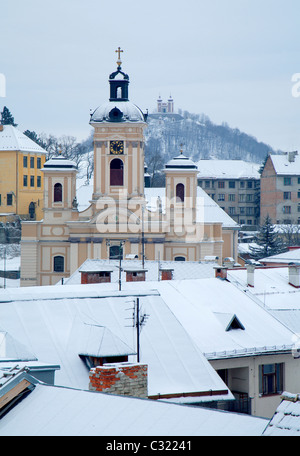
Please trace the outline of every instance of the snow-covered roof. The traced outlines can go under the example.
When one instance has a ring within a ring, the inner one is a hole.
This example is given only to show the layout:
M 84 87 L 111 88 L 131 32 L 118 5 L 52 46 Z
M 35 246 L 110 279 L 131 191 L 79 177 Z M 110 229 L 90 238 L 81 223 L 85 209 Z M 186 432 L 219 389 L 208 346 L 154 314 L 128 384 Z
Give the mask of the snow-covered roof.
M 197 222 L 202 223 L 222 223 L 224 228 L 238 228 L 239 226 L 202 188 L 197 187 Z M 83 211 L 89 207 L 93 192 L 93 175 L 87 183 L 86 178 L 80 169 L 80 176 L 76 181 L 76 193 L 79 211 Z M 145 198 L 147 202 L 147 209 L 151 211 L 157 210 L 158 196 L 161 200 L 162 206 L 162 211 L 165 212 L 165 205 L 166 191 L 165 187 L 145 187 L 144 190 Z
M 197 186 L 196 217 L 196 221 L 199 223 L 222 223 L 224 228 L 239 228 L 239 226 L 217 203 L 201 188 Z M 147 201 L 147 209 L 152 211 L 157 210 L 157 200 L 159 196 L 162 204 L 162 211 L 165 212 L 165 187 L 159 188 L 144 188 L 145 197 Z
M 5 415 L 1 418 L 0 436 L 131 436 L 194 436 L 261 436 L 268 423 L 268 420 L 241 414 L 206 409 L 201 407 L 184 406 L 160 401 L 134 398 L 54 386 L 37 383 L 32 392 Z
M 292 249 L 287 252 L 260 259 L 261 264 L 262 263 L 266 262 L 269 263 L 280 263 L 284 264 L 295 263 L 300 263 L 300 248 L 296 248 L 298 249 Z
M 211 179 L 260 179 L 260 175 L 258 171 L 260 167 L 260 165 L 253 163 L 246 162 L 242 160 L 222 160 L 212 159 L 208 160 L 204 159 L 197 162 L 197 166 L 199 171 L 198 175 L 198 179 L 206 179 L 204 178 Z
M 238 224 L 200 187 L 197 187 L 197 222 L 202 223 L 222 223 L 224 228 L 239 228 Z M 85 179 L 80 179 L 77 183 L 77 191 L 78 210 L 82 211 L 86 209 L 90 206 L 90 202 L 92 198 L 93 188 L 93 179 L 91 179 L 89 183 L 85 183 Z M 164 187 L 152 187 L 144 189 L 145 198 L 147 202 L 147 209 L 151 211 L 157 210 L 158 197 L 161 199 L 162 207 L 162 211 L 165 212 L 165 206 L 166 192 Z
M 143 113 L 139 107 L 129 101 L 110 101 L 101 105 L 95 110 L 91 116 L 90 122 L 104 122 L 111 121 L 109 117 L 109 113 L 115 108 L 119 109 L 123 113 L 122 120 L 130 122 L 143 122 L 145 121 Z
M 168 161 L 165 167 L 166 170 L 171 169 L 183 169 L 187 170 L 189 169 L 193 170 L 197 169 L 197 167 L 195 163 L 189 158 L 182 154 L 181 154 Z
M 293 343 L 293 333 L 280 323 L 265 310 L 260 302 L 258 303 L 240 288 L 229 282 L 214 278 L 207 279 L 179 280 L 152 282 L 142 282 L 142 288 L 144 292 L 155 289 L 159 292 L 161 299 L 195 342 L 198 348 L 208 359 L 237 357 L 253 355 L 259 355 L 281 350 L 291 350 Z M 122 291 L 132 292 L 141 289 L 141 282 L 126 282 L 122 284 Z M 118 283 L 103 283 L 101 289 L 105 290 L 117 290 Z M 235 318 L 239 322 L 240 329 L 225 330 L 231 327 L 231 323 Z
M 204 262 L 198 262 L 160 261 L 162 262 L 145 260 L 145 265 L 146 273 L 145 277 L 147 281 L 157 281 L 159 277 L 159 270 L 163 267 L 164 269 L 171 268 L 173 271 L 173 279 L 190 279 L 214 277 L 215 273 L 214 268 L 217 264 L 217 260 Z M 64 280 L 64 283 L 69 285 L 81 283 L 81 272 L 91 272 L 112 271 L 111 276 L 111 282 L 117 283 L 119 280 L 119 260 L 91 259 L 87 259 L 70 277 Z M 126 279 L 125 271 L 131 268 L 137 269 L 142 267 L 142 261 L 133 259 L 131 260 L 122 260 L 121 268 L 122 266 L 121 279 L 123 283 Z
M 156 282 L 155 287 L 168 307 L 208 359 L 215 359 L 266 354 L 274 351 L 285 350 L 290 351 L 293 344 L 293 333 L 285 327 L 259 304 L 232 283 L 215 278 L 205 279 L 164 281 Z M 235 316 L 238 321 L 245 329 L 239 329 L 225 330 Z M 137 289 L 137 283 L 125 283 L 123 289 Z M 154 285 L 149 282 L 143 282 L 144 291 Z
M 244 269 L 229 270 L 227 275 L 228 279 L 239 286 L 249 295 L 251 295 L 272 315 L 288 328 L 296 334 L 300 334 L 300 290 L 289 284 L 289 267 L 276 267 L 264 268 L 257 267 L 254 273 L 254 287 L 247 286 L 247 271 Z M 293 337 L 292 340 L 293 343 L 297 342 L 297 338 Z
M 55 384 L 86 389 L 88 385 L 88 370 L 79 356 L 90 339 L 87 339 L 86 325 L 96 325 L 108 328 L 111 333 L 136 352 L 136 334 L 132 319 L 134 302 L 140 296 L 141 315 L 147 314 L 146 324 L 142 328 L 140 336 L 141 343 L 140 348 L 141 362 L 148 364 L 148 396 L 180 393 L 215 392 L 214 399 L 231 400 L 233 396 L 180 323 L 155 289 L 151 287 L 144 291 L 145 283 L 138 288 L 118 291 L 118 284 L 105 284 L 112 286 L 107 288 L 97 285 L 72 285 L 20 288 L 0 290 L 1 326 L 10 334 L 31 350 L 40 362 L 60 365 L 61 369 L 56 374 Z M 185 397 L 183 401 L 206 401 L 211 398 L 210 393 L 196 398 Z M 136 357 L 129 356 L 129 361 L 136 361 Z
M 33 153 L 46 154 L 46 150 L 45 150 L 20 131 L 15 127 L 11 125 L 4 125 L 2 132 L 0 129 L 0 151 L 17 151 L 28 152 Z
M 67 169 L 77 169 L 77 166 L 75 162 L 66 158 L 65 156 L 60 155 L 58 156 L 54 156 L 44 163 L 44 168 L 59 169 L 63 169 L 64 171 Z
M 300 157 L 298 154 L 294 154 L 294 161 L 289 161 L 288 157 L 288 153 L 278 155 L 270 154 L 269 156 L 270 158 L 274 167 L 276 174 L 281 175 L 300 175 Z
M 281 396 L 281 402 L 279 406 L 278 406 L 274 415 L 263 433 L 264 436 L 282 437 L 287 436 L 300 436 L 300 394 L 294 394 L 284 391 Z

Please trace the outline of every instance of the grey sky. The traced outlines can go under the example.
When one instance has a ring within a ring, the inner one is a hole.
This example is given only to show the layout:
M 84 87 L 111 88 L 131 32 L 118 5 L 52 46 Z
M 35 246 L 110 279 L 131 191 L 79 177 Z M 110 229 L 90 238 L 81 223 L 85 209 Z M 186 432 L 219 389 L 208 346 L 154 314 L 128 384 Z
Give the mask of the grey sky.
M 300 99 L 292 96 L 292 75 L 300 72 L 300 49 L 299 28 L 300 0 L 150 0 L 116 0 L 112 1 L 92 0 L 26 0 L 2 0 L 0 8 L 0 72 L 6 77 L 6 98 L 0 98 L 0 108 L 8 106 L 21 130 L 29 129 L 59 136 L 64 134 L 76 136 L 79 140 L 88 136 L 91 130 L 89 123 L 89 112 L 108 99 L 108 76 L 116 67 L 116 50 L 119 45 L 124 51 L 122 69 L 130 75 L 130 100 L 150 112 L 155 108 L 158 95 L 165 99 L 172 93 L 176 107 L 194 113 L 205 113 L 216 123 L 226 122 L 231 126 L 252 135 L 276 149 L 290 150 L 299 148 Z

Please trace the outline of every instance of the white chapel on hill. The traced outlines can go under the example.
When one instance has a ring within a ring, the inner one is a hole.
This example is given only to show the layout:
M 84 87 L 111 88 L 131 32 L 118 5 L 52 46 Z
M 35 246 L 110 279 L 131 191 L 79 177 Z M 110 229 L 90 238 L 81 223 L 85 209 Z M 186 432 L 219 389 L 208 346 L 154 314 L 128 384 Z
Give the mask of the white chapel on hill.
M 214 256 L 220 265 L 226 257 L 237 258 L 237 225 L 197 184 L 198 167 L 182 151 L 165 165 L 166 188 L 144 188 L 144 130 L 147 126 L 147 116 L 136 105 L 129 101 L 129 76 L 121 70 L 120 47 L 118 53 L 117 69 L 109 77 L 109 100 L 100 105 L 91 115 L 90 124 L 94 129 L 94 175 L 92 192 L 84 210 L 79 211 L 76 190 L 76 176 L 78 171 L 76 165 L 62 156 L 53 157 L 45 163 L 42 171 L 44 175 L 44 210 L 43 219 L 39 221 L 27 221 L 22 224 L 21 257 L 21 286 L 51 285 L 72 274 L 88 259 L 114 259 L 131 255 L 141 260 L 200 261 L 209 256 Z

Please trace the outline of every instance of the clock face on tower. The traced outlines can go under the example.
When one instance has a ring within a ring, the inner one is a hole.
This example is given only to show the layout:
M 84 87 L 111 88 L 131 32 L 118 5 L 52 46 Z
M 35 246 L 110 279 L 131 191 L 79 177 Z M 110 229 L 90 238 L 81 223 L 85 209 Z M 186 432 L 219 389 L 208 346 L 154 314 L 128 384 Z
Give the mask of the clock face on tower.
M 115 140 L 110 142 L 110 153 L 116 155 L 123 154 L 124 150 L 124 145 L 123 141 Z

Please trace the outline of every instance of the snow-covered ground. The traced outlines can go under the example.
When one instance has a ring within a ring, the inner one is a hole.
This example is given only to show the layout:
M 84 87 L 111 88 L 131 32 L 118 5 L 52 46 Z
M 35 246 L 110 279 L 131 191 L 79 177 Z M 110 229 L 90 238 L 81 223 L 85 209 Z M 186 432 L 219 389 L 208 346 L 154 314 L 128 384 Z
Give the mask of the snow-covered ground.
M 20 244 L 0 244 L 0 271 L 16 271 L 20 269 Z M 20 279 L 5 279 L 2 277 L 0 277 L 0 288 L 20 287 Z M 4 254 L 6 249 L 6 255 Z

